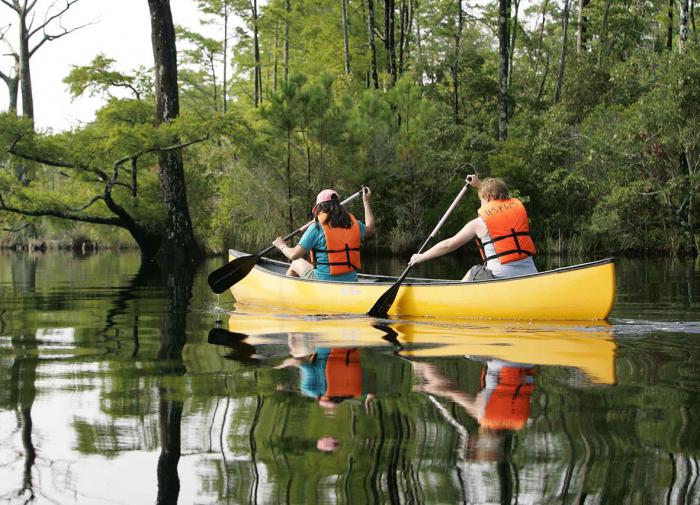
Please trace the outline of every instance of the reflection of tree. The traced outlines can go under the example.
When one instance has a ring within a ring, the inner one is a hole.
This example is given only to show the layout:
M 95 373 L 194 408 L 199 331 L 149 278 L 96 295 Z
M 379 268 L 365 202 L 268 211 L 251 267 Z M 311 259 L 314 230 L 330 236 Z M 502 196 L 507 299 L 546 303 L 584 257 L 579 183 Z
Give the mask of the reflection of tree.
M 167 306 L 161 317 L 161 341 L 156 358 L 167 362 L 170 375 L 183 376 L 186 371 L 182 358 L 182 353 L 186 340 L 186 318 L 192 293 L 194 278 L 194 269 L 181 267 L 171 269 L 165 276 L 167 287 Z M 159 386 L 159 421 L 161 448 L 157 469 L 158 485 L 157 504 L 170 505 L 177 503 L 180 489 L 180 482 L 177 468 L 181 453 L 181 429 L 183 401 L 178 399 L 176 389 L 168 386 L 166 375 Z
M 27 498 L 26 502 L 28 503 L 34 500 L 34 491 L 32 479 L 32 471 L 36 458 L 36 452 L 32 438 L 32 432 L 33 424 L 31 412 L 36 395 L 36 371 L 38 363 L 38 358 L 36 352 L 38 346 L 34 335 L 23 335 L 12 338 L 12 344 L 15 354 L 15 358 L 11 370 L 11 385 L 10 400 L 17 412 L 19 427 L 21 431 L 21 438 L 24 458 L 22 487 L 18 494 Z
M 23 292 L 34 291 L 36 288 L 36 277 L 38 262 L 37 256 L 26 254 L 12 255 L 11 271 L 12 273 L 12 282 L 14 289 L 18 292 Z

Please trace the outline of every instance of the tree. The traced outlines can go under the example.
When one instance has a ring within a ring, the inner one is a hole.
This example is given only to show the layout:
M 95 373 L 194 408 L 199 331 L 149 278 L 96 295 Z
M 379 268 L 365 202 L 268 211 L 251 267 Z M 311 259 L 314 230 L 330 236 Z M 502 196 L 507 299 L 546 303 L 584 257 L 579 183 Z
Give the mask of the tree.
M 226 113 L 228 106 L 228 73 L 227 73 L 229 62 L 228 56 L 229 28 L 229 21 L 231 17 L 233 9 L 233 0 L 198 0 L 198 7 L 202 12 L 219 18 L 219 22 L 223 30 L 222 53 L 223 66 L 222 75 L 222 98 L 223 112 Z M 213 24 L 215 21 L 211 21 Z
M 17 15 L 19 23 L 19 71 L 22 100 L 22 115 L 33 120 L 34 116 L 34 108 L 31 78 L 30 60 L 45 43 L 59 39 L 85 26 L 84 25 L 69 29 L 64 28 L 62 24 L 62 17 L 68 10 L 80 0 L 65 0 L 65 5 L 52 13 L 53 3 L 45 13 L 43 22 L 34 27 L 35 15 L 34 11 L 38 0 L 0 0 L 0 2 L 14 11 Z M 48 32 L 58 24 L 59 31 L 52 33 Z M 38 41 L 32 45 L 32 38 L 39 36 Z
M 509 58 L 509 47 L 510 43 L 509 34 L 510 0 L 499 0 L 498 27 L 499 55 L 499 85 L 498 108 L 498 138 L 502 141 L 507 138 L 507 125 L 509 117 L 508 106 L 508 80 Z
M 11 70 L 7 73 L 0 70 L 0 78 L 4 81 L 7 86 L 9 95 L 9 103 L 8 110 L 13 113 L 17 113 L 17 106 L 19 83 L 20 62 L 18 54 L 14 50 L 6 37 L 7 30 L 9 30 L 9 26 L 2 30 L 0 30 L 0 41 L 4 42 L 8 49 L 7 56 L 10 56 L 13 60 L 13 65 Z
M 367 0 L 368 14 L 367 20 L 368 24 L 368 39 L 370 50 L 370 71 L 371 79 L 375 89 L 379 88 L 376 47 L 375 38 L 375 32 L 376 28 L 375 17 L 374 0 Z
M 343 37 L 344 53 L 344 70 L 346 74 L 350 74 L 350 54 L 348 26 L 347 4 L 347 0 L 341 0 L 342 16 Z
M 68 75 L 64 78 L 63 82 L 69 85 L 69 91 L 74 98 L 78 97 L 89 91 L 90 96 L 100 94 L 110 98 L 114 97 L 113 90 L 118 89 L 126 90 L 132 94 L 134 99 L 141 100 L 147 93 L 151 93 L 153 89 L 153 79 L 141 68 L 130 75 L 113 69 L 114 60 L 102 54 L 98 54 L 87 66 L 74 66 Z
M 181 149 L 175 148 L 159 152 L 159 159 L 161 196 L 166 212 L 166 227 L 163 241 L 161 245 L 161 259 L 170 259 L 180 262 L 188 260 L 200 260 L 202 253 L 195 239 L 189 211 Z M 177 73 L 177 54 L 174 28 L 169 0 L 148 0 L 151 17 L 152 43 L 155 69 L 156 115 L 156 126 L 173 122 L 179 115 L 179 97 Z M 177 135 L 172 135 L 171 145 L 178 145 Z
M 679 51 L 682 52 L 684 51 L 686 43 L 688 39 L 688 34 L 689 30 L 688 26 L 689 16 L 689 0 L 679 0 Z
M 583 51 L 587 50 L 587 30 L 588 18 L 585 12 L 590 3 L 590 0 L 579 0 L 578 22 L 576 44 L 576 51 L 578 55 Z
M 263 116 L 279 131 L 283 133 L 286 145 L 285 179 L 287 194 L 287 217 L 289 230 L 294 228 L 293 204 L 293 177 L 292 154 L 293 136 L 303 119 L 305 105 L 308 101 L 308 95 L 301 89 L 306 82 L 306 77 L 296 74 L 288 80 L 282 83 L 280 92 L 271 94 L 268 107 L 262 109 Z
M 183 99 L 185 95 L 194 102 L 193 108 L 203 119 L 219 112 L 220 106 L 217 68 L 221 62 L 222 48 L 221 42 L 181 27 L 177 27 L 176 32 L 179 40 L 188 42 L 190 47 L 181 52 L 183 56 L 182 63 L 189 65 L 196 70 L 182 69 L 179 73 L 179 77 L 183 86 Z
M 561 97 L 561 93 L 564 77 L 568 47 L 568 37 L 569 17 L 571 0 L 564 0 L 564 8 L 562 22 L 563 31 L 562 40 L 562 44 L 560 60 L 554 98 L 554 103 L 559 103 Z

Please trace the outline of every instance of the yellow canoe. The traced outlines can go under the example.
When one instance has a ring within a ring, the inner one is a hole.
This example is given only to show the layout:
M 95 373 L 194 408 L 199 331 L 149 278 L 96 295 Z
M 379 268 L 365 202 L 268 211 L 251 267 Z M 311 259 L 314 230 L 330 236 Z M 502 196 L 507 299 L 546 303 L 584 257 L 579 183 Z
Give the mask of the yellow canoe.
M 615 345 L 611 326 L 605 322 L 557 321 L 553 322 L 493 321 L 485 322 L 457 320 L 405 320 L 375 325 L 371 319 L 360 317 L 313 317 L 297 315 L 274 316 L 253 309 L 233 312 L 229 320 L 229 331 L 247 335 L 244 341 L 251 346 L 284 343 L 289 344 L 291 356 L 311 355 L 315 347 L 350 347 L 387 346 L 387 339 L 400 345 L 400 354 L 418 358 L 461 356 L 498 359 L 505 361 L 536 365 L 559 366 L 579 369 L 594 382 L 604 384 L 615 384 Z
M 401 316 L 533 320 L 601 320 L 608 316 L 613 306 L 615 294 L 615 266 L 612 258 L 515 278 L 468 283 L 459 281 L 407 278 L 401 286 L 388 315 L 394 317 Z M 237 303 L 319 314 L 365 314 L 382 294 L 395 282 L 397 278 L 360 274 L 358 283 L 310 280 L 301 279 L 285 275 L 288 264 L 262 257 L 249 274 L 230 288 Z M 245 254 L 239 251 L 229 250 L 230 261 Z

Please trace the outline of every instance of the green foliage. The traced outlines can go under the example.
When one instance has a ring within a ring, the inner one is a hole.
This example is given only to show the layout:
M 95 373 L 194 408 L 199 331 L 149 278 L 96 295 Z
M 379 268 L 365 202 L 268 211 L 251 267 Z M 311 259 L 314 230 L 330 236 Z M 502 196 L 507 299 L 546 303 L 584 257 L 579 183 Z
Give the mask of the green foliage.
M 578 5 L 572 5 L 561 99 L 553 103 L 563 45 L 563 5 L 553 1 L 541 2 L 519 9 L 510 83 L 508 139 L 498 142 L 498 84 L 497 3 L 486 4 L 479 20 L 458 10 L 454 2 L 411 3 L 409 11 L 394 12 L 395 74 L 390 73 L 392 60 L 383 4 L 375 4 L 375 36 L 379 89 L 371 82 L 366 3 L 347 0 L 350 73 L 346 74 L 341 3 L 316 0 L 274 1 L 264 4 L 230 0 L 200 0 L 203 23 L 237 32 L 233 42 L 179 27 L 181 121 L 153 129 L 152 83 L 141 71 L 120 73 L 112 59 L 99 54 L 87 67 L 76 67 L 66 79 L 74 96 L 99 93 L 110 98 L 91 124 L 69 133 L 53 135 L 31 133 L 31 126 L 8 116 L 0 128 L 1 144 L 78 166 L 68 182 L 57 167 L 19 160 L 1 150 L 0 192 L 14 202 L 73 207 L 95 195 L 94 167 L 110 174 L 116 160 L 139 153 L 139 194 L 135 199 L 125 187 L 114 187 L 115 199 L 150 229 L 157 229 L 163 216 L 158 197 L 156 150 L 177 138 L 184 142 L 208 135 L 211 140 L 185 150 L 190 209 L 200 240 L 213 252 L 232 246 L 255 250 L 307 220 L 315 192 L 330 186 L 347 196 L 364 183 L 373 188 L 378 234 L 374 245 L 409 254 L 434 226 L 470 172 L 505 178 L 512 192 L 527 202 L 533 232 L 544 250 L 560 251 L 566 247 L 593 252 L 697 253 L 700 236 L 700 53 L 693 31 L 680 52 L 676 35 L 671 52 L 666 49 L 666 5 L 658 1 L 626 6 L 604 0 L 591 0 L 585 11 L 586 32 L 580 52 L 576 46 Z M 454 233 L 473 216 L 478 201 L 471 193 L 446 224 L 443 233 Z M 256 64 L 261 78 L 257 108 L 253 99 Z M 220 65 L 226 59 L 233 70 L 224 83 Z M 120 98 L 119 88 L 132 90 L 134 99 Z M 47 195 L 59 187 L 68 194 Z M 5 216 L 8 224 L 18 224 L 16 217 Z M 106 214 L 99 201 L 92 210 Z

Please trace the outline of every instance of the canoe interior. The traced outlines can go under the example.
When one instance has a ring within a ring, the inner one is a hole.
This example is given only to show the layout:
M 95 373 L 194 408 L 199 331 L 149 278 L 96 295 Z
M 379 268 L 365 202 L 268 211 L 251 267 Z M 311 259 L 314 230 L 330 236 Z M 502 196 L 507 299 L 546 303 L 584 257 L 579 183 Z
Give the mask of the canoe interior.
M 608 258 L 600 260 L 541 272 L 517 278 L 528 278 L 528 277 L 549 275 L 569 271 L 587 268 L 614 262 L 614 258 Z M 274 274 L 285 276 L 290 263 L 284 262 L 263 257 L 258 262 L 256 267 L 264 269 Z M 459 279 L 435 279 L 427 278 L 407 277 L 402 284 L 407 285 L 444 284 L 459 284 L 463 282 Z M 373 275 L 367 274 L 358 274 L 359 282 L 364 283 L 384 284 L 389 285 L 394 283 L 398 278 L 394 276 Z M 478 283 L 497 283 L 512 280 L 515 278 L 506 278 L 502 279 L 498 279 L 479 281 L 474 281 Z M 246 253 L 231 249 L 229 254 L 237 257 L 248 255 Z M 335 282 L 333 281 L 322 281 L 314 280 L 310 282 Z

